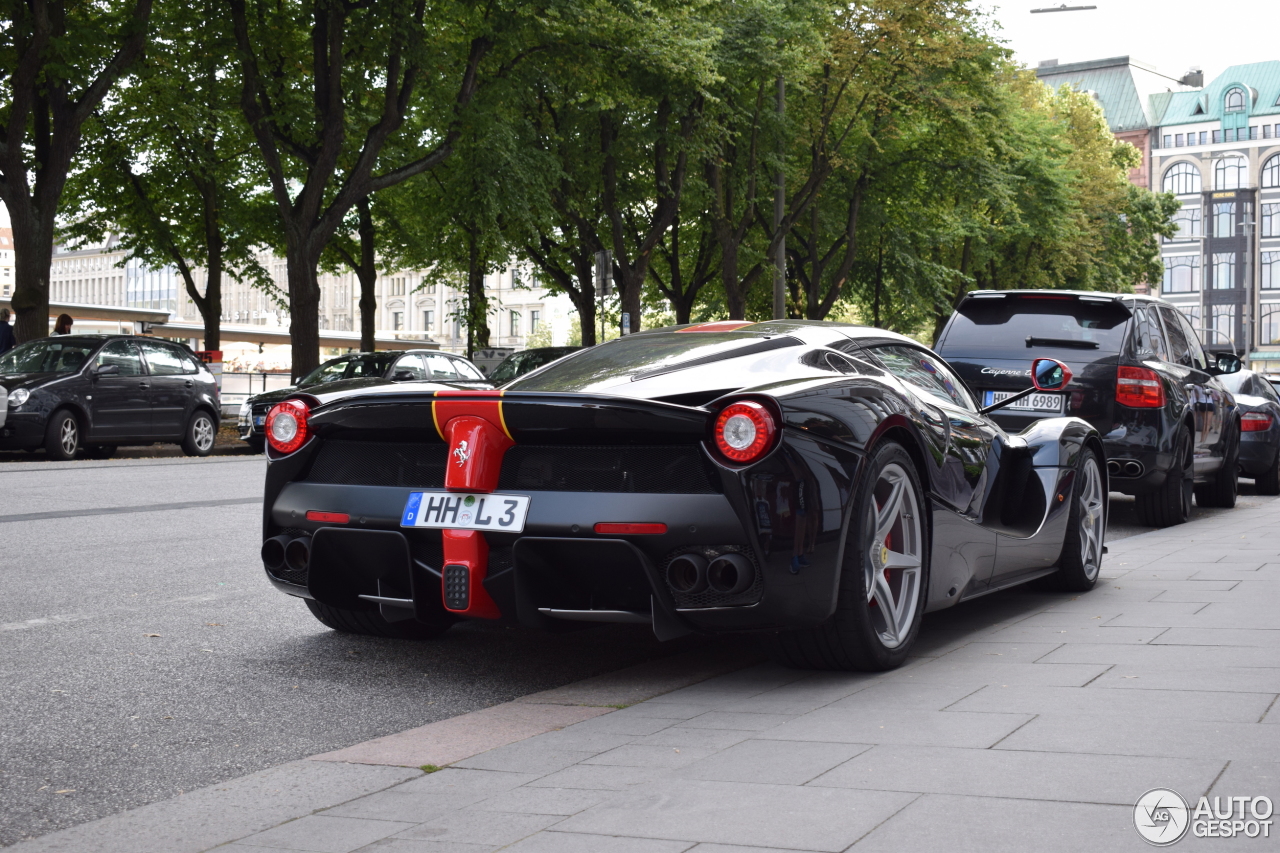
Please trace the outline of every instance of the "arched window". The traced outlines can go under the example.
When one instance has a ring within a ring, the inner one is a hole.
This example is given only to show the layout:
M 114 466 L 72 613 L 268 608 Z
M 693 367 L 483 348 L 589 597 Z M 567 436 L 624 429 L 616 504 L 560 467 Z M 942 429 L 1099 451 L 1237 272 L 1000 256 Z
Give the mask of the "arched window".
M 1162 191 L 1179 195 L 1201 192 L 1201 174 L 1198 168 L 1191 163 L 1185 161 L 1174 164 L 1165 172 L 1162 185 Z
M 1245 110 L 1245 94 L 1243 89 L 1237 88 L 1233 88 L 1226 93 L 1225 100 L 1225 112 L 1239 112 Z
M 1262 188 L 1276 188 L 1280 187 L 1280 153 L 1271 157 L 1263 166 L 1260 177 L 1260 184 Z
M 1247 165 L 1245 157 L 1229 156 L 1217 160 L 1215 164 L 1215 190 L 1229 190 L 1242 188 L 1246 185 Z
M 1280 303 L 1262 303 L 1261 308 L 1261 318 L 1258 344 L 1272 344 L 1280 342 Z

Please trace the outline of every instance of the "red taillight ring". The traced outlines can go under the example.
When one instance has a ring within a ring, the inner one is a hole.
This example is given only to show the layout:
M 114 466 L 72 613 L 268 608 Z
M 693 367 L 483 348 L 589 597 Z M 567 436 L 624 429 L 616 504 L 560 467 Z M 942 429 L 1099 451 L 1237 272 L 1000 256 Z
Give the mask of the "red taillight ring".
M 774 446 L 778 430 L 773 415 L 764 405 L 749 399 L 729 404 L 720 411 L 714 426 L 714 437 L 717 450 L 729 461 L 739 464 L 753 463 L 767 454 Z
M 265 431 L 268 443 L 277 453 L 288 454 L 293 452 L 303 445 L 309 436 L 308 420 L 311 408 L 302 400 L 291 399 L 277 404 L 269 411 L 265 423 Z

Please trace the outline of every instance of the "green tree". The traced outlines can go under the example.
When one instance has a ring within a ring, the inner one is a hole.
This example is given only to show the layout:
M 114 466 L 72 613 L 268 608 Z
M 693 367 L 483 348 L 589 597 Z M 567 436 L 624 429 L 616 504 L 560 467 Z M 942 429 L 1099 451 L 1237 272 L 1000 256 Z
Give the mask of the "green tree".
M 15 333 L 19 342 L 46 336 L 48 331 L 49 276 L 58 210 L 72 161 L 80 145 L 83 126 L 120 77 L 143 52 L 153 0 L 106 0 L 96 3 L 77 3 L 64 0 L 3 0 L 3 15 L 6 23 L 0 36 L 0 76 L 4 77 L 0 99 L 0 197 L 9 212 L 14 239 L 15 261 L 15 287 L 12 303 L 16 316 Z
M 265 182 L 250 156 L 253 144 L 238 112 L 239 89 L 226 73 L 234 47 L 229 24 L 211 0 L 197 6 L 163 4 L 152 17 L 153 43 L 146 56 L 132 68 L 125 84 L 86 125 L 86 142 L 80 163 L 68 182 L 63 234 L 72 239 L 101 240 L 109 231 L 118 233 L 127 255 L 153 267 L 174 265 L 204 322 L 204 347 L 219 350 L 223 280 L 227 274 L 249 279 L 264 289 L 275 290 L 268 273 L 257 263 L 256 250 L 271 239 L 269 214 L 255 189 Z M 204 290 L 197 285 L 197 267 L 204 269 Z

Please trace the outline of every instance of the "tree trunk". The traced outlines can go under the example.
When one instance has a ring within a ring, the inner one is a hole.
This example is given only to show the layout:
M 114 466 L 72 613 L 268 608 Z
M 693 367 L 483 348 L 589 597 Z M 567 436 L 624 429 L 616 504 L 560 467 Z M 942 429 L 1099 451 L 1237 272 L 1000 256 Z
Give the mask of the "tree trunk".
M 370 210 L 369 196 L 365 196 L 356 203 L 359 218 L 358 231 L 360 242 L 360 258 L 355 270 L 360 286 L 359 306 L 361 317 L 361 336 L 360 347 L 362 351 L 373 352 L 377 348 L 375 343 L 377 308 L 376 283 L 377 279 L 375 246 L 376 232 Z
M 223 254 L 224 246 L 217 197 L 218 187 L 213 183 L 202 184 L 201 188 L 204 192 L 204 220 L 208 253 L 206 271 L 206 287 L 202 300 L 192 297 L 201 313 L 204 324 L 204 349 L 212 351 L 220 350 L 221 294 L 224 265 Z
M 484 266 L 478 246 L 478 238 L 472 233 L 469 249 L 467 277 L 467 356 L 470 360 L 477 349 L 488 349 L 490 343 L 490 331 L 487 321 L 488 302 L 484 287 Z
M 317 274 L 318 253 L 308 252 L 305 244 L 296 238 L 286 241 L 286 257 L 290 312 L 290 330 L 292 361 L 292 378 L 295 383 L 319 366 L 319 290 Z
M 15 203 L 5 198 L 10 214 L 14 245 L 15 287 L 11 304 L 15 314 L 14 334 L 18 343 L 46 337 L 49 333 L 49 277 L 53 248 L 53 216 L 41 216 L 23 195 Z

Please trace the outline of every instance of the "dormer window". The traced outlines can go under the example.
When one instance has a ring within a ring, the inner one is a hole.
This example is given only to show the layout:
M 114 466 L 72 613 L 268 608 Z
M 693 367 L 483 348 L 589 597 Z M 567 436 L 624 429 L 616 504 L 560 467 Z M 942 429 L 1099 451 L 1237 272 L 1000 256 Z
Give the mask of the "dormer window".
M 1241 112 L 1245 110 L 1246 99 L 1244 90 L 1239 88 L 1233 88 L 1227 92 L 1224 103 L 1225 111 L 1229 113 L 1236 112 Z

